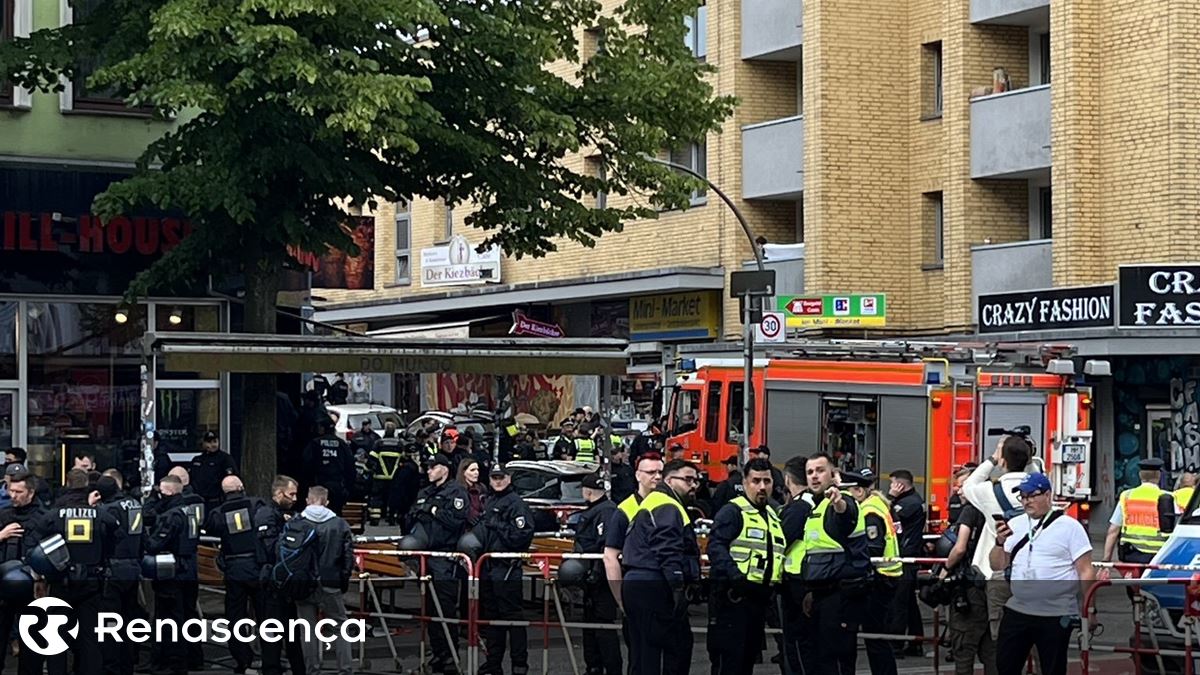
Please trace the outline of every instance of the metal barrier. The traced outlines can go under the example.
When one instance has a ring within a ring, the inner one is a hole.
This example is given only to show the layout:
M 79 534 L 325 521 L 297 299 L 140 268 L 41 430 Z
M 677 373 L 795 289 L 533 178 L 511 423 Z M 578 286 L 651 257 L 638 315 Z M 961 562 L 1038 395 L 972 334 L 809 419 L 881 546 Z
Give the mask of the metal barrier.
M 1158 644 L 1158 637 L 1154 629 L 1156 621 L 1146 621 L 1152 629 L 1148 632 L 1153 646 L 1143 646 L 1142 635 L 1143 620 L 1148 618 L 1155 609 L 1160 613 L 1156 624 L 1171 629 L 1171 617 L 1161 608 L 1153 597 L 1142 593 L 1141 588 L 1151 586 L 1186 585 L 1190 588 L 1200 582 L 1200 574 L 1193 574 L 1192 578 L 1140 578 L 1098 579 L 1088 589 L 1084 597 L 1083 606 L 1084 612 L 1081 618 L 1080 655 L 1083 672 L 1088 672 L 1092 652 L 1097 651 L 1132 655 L 1136 674 L 1141 675 L 1143 670 L 1140 655 L 1155 656 L 1158 673 L 1163 674 L 1167 672 L 1162 656 L 1182 656 L 1184 660 L 1183 671 L 1185 675 L 1193 675 L 1193 641 L 1199 618 L 1185 611 L 1181 621 L 1184 650 L 1162 649 Z M 1133 646 L 1092 644 L 1092 633 L 1099 624 L 1096 618 L 1098 611 L 1095 601 L 1096 592 L 1105 587 L 1124 587 L 1132 589 L 1133 619 Z M 1120 569 L 1129 571 L 1161 569 L 1172 571 L 1183 571 L 1200 572 L 1200 568 L 1180 565 L 1140 565 L 1100 563 L 1095 567 Z

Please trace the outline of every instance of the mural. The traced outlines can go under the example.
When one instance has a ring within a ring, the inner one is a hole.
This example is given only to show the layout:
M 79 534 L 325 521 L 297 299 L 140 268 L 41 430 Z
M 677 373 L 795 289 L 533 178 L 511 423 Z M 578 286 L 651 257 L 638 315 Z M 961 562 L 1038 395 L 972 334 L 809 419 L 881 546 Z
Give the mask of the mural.
M 570 415 L 574 408 L 574 380 L 572 376 L 526 375 L 508 376 L 509 396 L 513 414 L 525 413 L 533 415 L 544 424 L 556 426 L 558 421 Z M 432 374 L 423 376 L 423 389 L 425 393 L 425 409 L 449 411 L 454 410 L 468 410 L 475 408 L 494 410 L 497 406 L 499 378 L 489 375 L 467 374 Z
M 1198 372 L 1194 361 L 1187 357 L 1114 359 L 1115 482 L 1117 491 L 1139 485 L 1137 461 L 1146 456 L 1159 457 L 1174 471 L 1190 464 L 1200 464 L 1200 403 L 1197 399 Z

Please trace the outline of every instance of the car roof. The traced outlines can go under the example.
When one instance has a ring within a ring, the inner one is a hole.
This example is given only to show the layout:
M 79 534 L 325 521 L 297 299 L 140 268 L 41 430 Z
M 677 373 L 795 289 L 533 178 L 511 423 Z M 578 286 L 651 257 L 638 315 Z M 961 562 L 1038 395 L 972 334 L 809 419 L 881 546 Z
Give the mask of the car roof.
M 332 405 L 326 406 L 326 410 L 347 414 L 359 414 L 373 412 L 389 412 L 398 413 L 398 411 L 392 407 L 374 404 L 345 404 L 341 405 Z
M 592 462 L 580 462 L 561 460 L 538 461 L 534 460 L 514 460 L 504 466 L 509 470 L 521 468 L 563 475 L 585 475 L 593 473 L 599 469 L 599 464 Z

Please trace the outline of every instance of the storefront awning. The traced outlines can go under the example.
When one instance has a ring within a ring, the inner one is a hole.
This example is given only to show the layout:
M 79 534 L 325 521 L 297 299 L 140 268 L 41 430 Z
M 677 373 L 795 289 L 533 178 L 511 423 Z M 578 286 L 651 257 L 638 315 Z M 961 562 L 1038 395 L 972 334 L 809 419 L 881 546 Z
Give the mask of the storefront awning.
M 160 359 L 170 371 L 261 373 L 342 372 L 384 373 L 462 373 L 504 375 L 538 374 L 553 375 L 623 375 L 626 369 L 626 341 L 613 339 L 590 339 L 492 338 L 450 339 L 329 336 L 302 336 L 200 333 L 166 333 L 150 332 L 144 338 L 144 354 Z

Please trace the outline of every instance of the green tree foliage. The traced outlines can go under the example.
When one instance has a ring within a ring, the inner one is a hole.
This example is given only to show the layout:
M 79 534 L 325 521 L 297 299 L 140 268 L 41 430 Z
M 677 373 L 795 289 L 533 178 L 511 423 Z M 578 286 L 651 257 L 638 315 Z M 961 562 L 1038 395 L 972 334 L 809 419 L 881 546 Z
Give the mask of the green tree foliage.
M 244 274 L 247 281 L 247 331 L 273 331 L 275 291 L 289 245 L 320 254 L 329 246 L 352 250 L 336 199 L 362 204 L 413 196 L 480 206 L 466 221 L 511 255 L 544 255 L 565 239 L 588 245 L 627 222 L 685 206 L 694 182 L 644 158 L 716 130 L 734 102 L 714 95 L 705 78 L 710 68 L 693 57 L 684 42 L 684 16 L 694 11 L 698 0 L 630 0 L 606 15 L 597 0 L 102 0 L 90 0 L 88 16 L 76 25 L 41 31 L 0 45 L 0 79 L 50 91 L 81 62 L 108 64 L 92 75 L 88 85 L 117 88 L 130 104 L 180 118 L 179 125 L 145 150 L 134 176 L 113 185 L 97 199 L 96 210 L 103 217 L 150 206 L 186 213 L 196 226 L 192 235 L 139 278 L 131 292 L 199 274 Z M 604 179 L 568 168 L 563 160 L 580 151 L 600 153 L 605 165 Z M 258 395 L 248 396 L 246 414 L 264 414 L 273 434 L 274 397 L 263 381 Z M 597 210 L 584 197 L 598 191 L 637 195 L 631 206 Z M 601 30 L 605 48 L 584 63 L 580 58 L 579 29 Z

